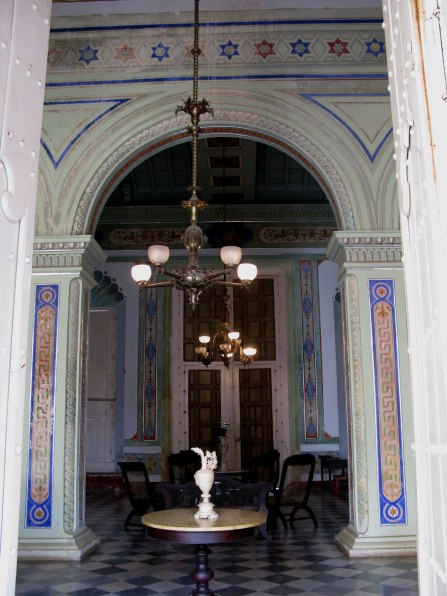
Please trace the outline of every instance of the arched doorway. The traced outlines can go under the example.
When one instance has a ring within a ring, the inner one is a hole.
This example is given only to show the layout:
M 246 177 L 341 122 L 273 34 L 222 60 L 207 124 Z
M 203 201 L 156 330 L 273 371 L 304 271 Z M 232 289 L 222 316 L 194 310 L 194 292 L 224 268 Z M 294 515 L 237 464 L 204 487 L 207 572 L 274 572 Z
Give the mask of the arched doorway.
M 235 467 L 247 462 L 248 455 L 241 454 L 241 442 L 252 426 L 247 418 L 250 407 L 241 408 L 240 389 L 244 384 L 245 395 L 249 395 L 254 384 L 267 385 L 271 424 L 268 436 L 261 438 L 259 449 L 279 447 L 283 457 L 307 442 L 307 449 L 337 450 L 339 432 L 325 429 L 327 422 L 314 418 L 317 430 L 310 433 L 300 432 L 304 396 L 302 363 L 300 373 L 295 372 L 300 355 L 296 343 L 295 322 L 288 327 L 288 312 L 294 321 L 299 319 L 296 294 L 292 295 L 285 289 L 294 284 L 296 262 L 308 255 L 314 263 L 313 284 L 318 280 L 319 262 L 324 261 L 325 247 L 337 223 L 325 191 L 304 165 L 274 145 L 243 137 L 233 137 L 226 132 L 220 136 L 205 136 L 199 147 L 199 180 L 203 188 L 202 195 L 211 204 L 200 215 L 200 222 L 210 240 L 211 249 L 202 253 L 214 260 L 222 232 L 258 257 L 264 281 L 271 283 L 272 326 L 274 339 L 273 357 L 261 357 L 252 367 L 232 366 L 230 371 L 213 363 L 218 407 L 209 425 L 216 427 L 225 425 L 231 429 L 232 447 L 230 459 Z M 116 251 L 121 250 L 130 261 L 143 255 L 149 243 L 166 243 L 181 255 L 181 235 L 184 229 L 186 216 L 179 204 L 187 193 L 191 161 L 189 143 L 177 143 L 142 161 L 122 179 L 111 194 L 98 220 L 95 238 L 112 254 L 111 263 L 120 261 L 121 270 L 124 264 Z M 193 389 L 208 372 L 194 355 L 194 337 L 185 338 L 182 299 L 174 294 L 170 327 L 183 333 L 173 333 L 166 364 L 176 375 L 170 382 L 171 415 L 165 418 L 161 433 L 170 437 L 163 445 L 172 451 L 189 448 L 191 429 L 188 416 Z M 337 391 L 331 395 L 332 405 L 323 406 L 324 394 L 315 390 L 315 411 L 333 412 L 337 420 Z M 121 438 L 129 444 L 133 437 L 149 441 L 143 430 L 135 428 L 136 414 Z M 311 373 L 316 379 L 323 374 L 324 367 L 322 352 L 324 346 L 319 345 L 311 356 L 320 360 Z M 331 295 L 323 301 L 333 319 L 332 300 L 335 293 L 335 274 L 332 289 L 324 288 Z M 135 385 L 141 394 L 148 385 L 141 375 Z M 321 336 L 318 313 L 314 322 L 316 335 Z M 335 344 L 334 335 L 329 335 L 322 341 Z M 214 323 L 217 319 L 218 306 L 212 305 Z M 169 305 L 162 316 L 170 318 Z M 268 381 L 259 381 L 259 376 L 268 375 Z M 335 374 L 327 386 L 334 385 Z M 191 356 L 178 357 L 189 351 Z M 180 267 L 180 257 L 174 264 Z M 301 332 L 304 322 L 299 320 Z

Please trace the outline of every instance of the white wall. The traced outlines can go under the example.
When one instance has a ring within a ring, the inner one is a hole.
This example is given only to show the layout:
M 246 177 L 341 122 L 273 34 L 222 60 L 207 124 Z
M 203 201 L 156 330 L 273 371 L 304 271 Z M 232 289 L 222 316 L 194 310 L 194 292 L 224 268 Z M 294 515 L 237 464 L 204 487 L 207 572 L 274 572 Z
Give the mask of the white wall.
M 337 368 L 336 355 L 335 329 L 334 314 L 334 299 L 337 288 L 337 280 L 338 268 L 337 264 L 331 261 L 325 261 L 320 264 L 318 269 L 319 281 L 320 315 L 321 336 L 322 372 L 324 413 L 324 430 L 332 437 L 339 437 L 338 397 Z

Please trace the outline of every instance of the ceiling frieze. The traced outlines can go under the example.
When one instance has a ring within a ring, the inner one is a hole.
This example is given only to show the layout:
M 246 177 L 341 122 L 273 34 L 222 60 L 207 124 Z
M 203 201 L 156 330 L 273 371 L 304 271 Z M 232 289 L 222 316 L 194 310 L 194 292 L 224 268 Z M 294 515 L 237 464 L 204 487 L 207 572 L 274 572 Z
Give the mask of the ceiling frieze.
M 200 220 L 201 224 L 219 221 L 236 222 L 268 222 L 303 223 L 316 222 L 335 225 L 335 220 L 332 208 L 328 205 L 319 205 L 315 206 L 307 205 L 280 205 L 276 206 L 268 205 L 255 205 L 251 206 L 233 205 L 209 205 L 200 214 Z M 105 207 L 101 214 L 100 221 L 101 225 L 124 224 L 134 224 L 137 220 L 139 224 L 154 226 L 167 223 L 183 225 L 187 222 L 187 212 L 178 206 L 154 206 L 152 207 Z
M 240 66 L 246 67 L 242 76 L 263 79 L 270 76 L 292 78 L 306 78 L 321 74 L 320 70 L 335 73 L 342 67 L 345 78 L 348 71 L 362 77 L 359 64 L 367 67 L 368 73 L 362 68 L 364 78 L 386 78 L 385 43 L 380 10 L 371 10 L 366 14 L 351 10 L 339 11 L 336 19 L 322 18 L 320 11 L 283 10 L 279 11 L 264 11 L 261 18 L 254 22 L 251 14 L 213 13 L 207 19 L 204 12 L 200 32 L 202 80 L 240 76 Z M 108 15 L 106 19 L 91 15 L 78 19 L 59 17 L 53 19 L 49 45 L 47 77 L 50 86 L 65 77 L 88 72 L 99 75 L 102 82 L 121 83 L 126 79 L 130 82 L 152 81 L 156 83 L 165 81 L 176 82 L 185 80 L 184 70 L 191 66 L 191 13 L 163 14 L 151 15 Z M 217 66 L 219 73 L 207 74 Z
M 292 247 L 296 248 L 302 246 L 325 247 L 335 230 L 334 226 L 309 225 L 281 227 L 273 226 L 264 227 L 260 225 L 246 225 L 241 228 L 235 228 L 230 224 L 223 234 L 214 241 L 210 238 L 210 245 L 205 247 L 218 248 L 223 245 L 222 239 L 227 238 L 226 244 L 235 244 L 246 248 L 279 247 Z M 161 228 L 144 229 L 140 227 L 114 228 L 98 228 L 100 236 L 101 246 L 106 250 L 120 249 L 133 250 L 146 249 L 149 244 L 164 244 L 174 248 L 182 248 L 184 227 L 174 228 Z M 204 227 L 205 234 L 210 234 L 213 229 Z

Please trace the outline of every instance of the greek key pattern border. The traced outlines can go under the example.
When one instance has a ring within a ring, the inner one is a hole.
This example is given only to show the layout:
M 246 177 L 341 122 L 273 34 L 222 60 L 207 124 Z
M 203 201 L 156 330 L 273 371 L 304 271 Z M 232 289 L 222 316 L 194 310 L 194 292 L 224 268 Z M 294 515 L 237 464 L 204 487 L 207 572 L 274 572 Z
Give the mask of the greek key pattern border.
M 53 462 L 54 440 L 54 409 L 56 382 L 57 341 L 59 316 L 59 297 L 60 289 L 58 284 L 37 284 L 35 290 L 33 337 L 33 349 L 30 416 L 29 422 L 30 434 L 29 440 L 25 528 L 51 528 L 53 508 Z
M 394 281 L 391 279 L 369 280 L 369 296 L 373 360 L 378 462 L 380 516 L 380 525 L 403 525 L 407 523 L 407 517 L 401 421 L 401 405 L 396 318 L 395 295 Z

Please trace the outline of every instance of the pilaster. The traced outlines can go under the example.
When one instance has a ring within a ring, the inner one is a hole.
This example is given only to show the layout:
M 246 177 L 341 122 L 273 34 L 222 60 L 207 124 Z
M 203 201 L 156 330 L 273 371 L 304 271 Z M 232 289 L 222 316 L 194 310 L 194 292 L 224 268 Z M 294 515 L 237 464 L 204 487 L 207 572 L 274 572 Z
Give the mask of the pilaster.
M 24 444 L 30 445 L 22 471 L 23 500 L 21 506 L 21 531 L 19 537 L 19 557 L 23 559 L 80 560 L 99 546 L 100 539 L 85 525 L 85 473 L 86 375 L 90 290 L 95 284 L 93 276 L 94 269 L 102 265 L 107 258 L 92 236 L 67 237 L 36 238 L 34 244 L 31 301 L 30 305 L 32 325 L 29 340 L 32 351 L 32 361 L 29 373 Z
M 342 298 L 346 397 L 349 442 L 350 496 L 349 525 L 336 535 L 336 544 L 349 556 L 408 555 L 416 553 L 415 480 L 411 446 L 413 434 L 407 341 L 406 310 L 400 236 L 399 232 L 384 233 L 370 232 L 334 232 L 328 247 L 327 256 L 339 264 L 339 281 Z

